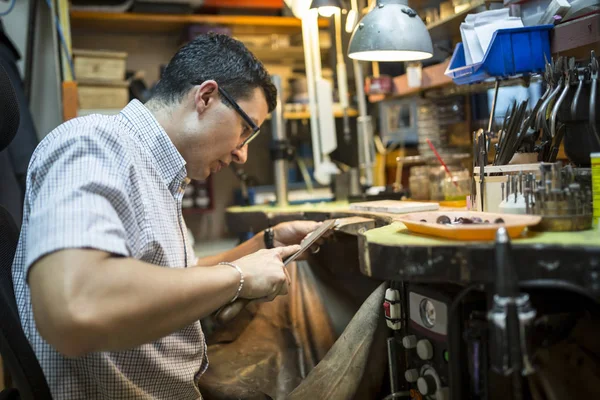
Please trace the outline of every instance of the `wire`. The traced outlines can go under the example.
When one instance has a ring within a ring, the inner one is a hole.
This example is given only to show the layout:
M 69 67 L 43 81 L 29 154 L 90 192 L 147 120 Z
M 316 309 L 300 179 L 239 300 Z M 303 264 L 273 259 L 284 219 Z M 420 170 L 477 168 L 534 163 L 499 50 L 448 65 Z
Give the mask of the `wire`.
M 383 398 L 383 400 L 389 400 L 398 398 L 409 399 L 410 397 L 410 392 L 408 391 L 402 391 L 404 392 L 400 392 L 392 393 Z
M 73 61 L 63 32 L 62 26 L 59 19 L 57 15 L 54 15 L 55 19 L 55 22 L 60 41 L 68 63 L 72 74 L 73 80 L 76 80 Z M 46 0 L 46 3 L 52 13 L 53 8 L 50 0 Z
M 0 12 L 0 17 L 3 17 L 7 15 L 12 12 L 16 3 L 16 0 L 12 0 L 7 10 L 1 13 Z
M 462 377 L 459 353 L 460 351 L 461 334 L 460 329 L 460 322 L 456 315 L 458 307 L 464 298 L 473 291 L 482 291 L 484 288 L 483 284 L 479 283 L 475 283 L 468 286 L 461 291 L 452 301 L 449 311 L 449 352 L 450 356 L 449 363 L 449 377 L 451 394 L 450 399 L 453 400 L 459 400 L 463 398 L 462 393 Z

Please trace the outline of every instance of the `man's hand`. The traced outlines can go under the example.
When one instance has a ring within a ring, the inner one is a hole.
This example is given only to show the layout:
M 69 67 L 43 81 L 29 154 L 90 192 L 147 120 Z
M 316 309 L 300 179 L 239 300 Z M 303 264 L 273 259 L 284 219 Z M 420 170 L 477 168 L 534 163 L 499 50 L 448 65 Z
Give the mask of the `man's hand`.
M 274 235 L 274 246 L 277 247 L 298 244 L 310 233 L 317 229 L 321 223 L 312 221 L 291 221 L 287 222 L 281 223 L 273 227 Z
M 321 222 L 307 221 L 289 221 L 291 222 L 280 223 L 273 228 L 274 234 L 274 246 L 277 247 L 295 244 L 299 244 L 320 226 Z M 312 245 L 310 250 L 313 254 L 318 252 L 321 244 L 325 241 L 326 238 L 332 234 L 331 230 L 322 236 L 316 243 Z M 306 258 L 306 253 L 297 258 L 301 260 Z
M 289 277 L 286 271 L 282 260 L 295 253 L 300 249 L 300 245 L 293 245 L 266 250 L 261 250 L 232 262 L 236 265 L 243 271 L 245 281 L 239 297 L 245 299 L 262 299 L 271 301 L 278 295 L 284 295 L 288 293 Z

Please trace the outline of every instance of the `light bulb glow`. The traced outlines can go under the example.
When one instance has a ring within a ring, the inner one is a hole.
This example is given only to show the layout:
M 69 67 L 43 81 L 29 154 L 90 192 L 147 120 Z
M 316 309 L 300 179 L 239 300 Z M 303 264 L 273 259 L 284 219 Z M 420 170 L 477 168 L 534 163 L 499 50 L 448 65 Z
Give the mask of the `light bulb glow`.
M 345 30 L 348 33 L 352 33 L 354 29 L 357 19 L 357 12 L 353 9 L 348 12 L 346 21 Z
M 323 7 L 319 7 L 318 10 L 319 14 L 324 17 L 330 17 L 334 15 L 337 10 L 339 10 L 339 8 L 338 7 L 330 6 L 327 6 Z
M 431 53 L 419 51 L 403 51 L 381 50 L 375 51 L 367 51 L 352 53 L 348 54 L 349 58 L 355 59 L 361 61 L 378 61 L 385 62 L 422 60 L 430 58 L 433 56 Z

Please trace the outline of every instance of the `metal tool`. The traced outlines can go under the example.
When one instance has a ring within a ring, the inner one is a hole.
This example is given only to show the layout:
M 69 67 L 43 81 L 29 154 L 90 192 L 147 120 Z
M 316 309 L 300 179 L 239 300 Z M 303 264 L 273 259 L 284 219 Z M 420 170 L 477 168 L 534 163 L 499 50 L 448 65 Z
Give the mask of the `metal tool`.
M 549 155 L 547 160 L 544 160 L 550 162 L 555 162 L 557 158 L 561 143 L 564 136 L 565 128 L 566 130 L 566 125 L 562 123 L 559 127 L 555 137 L 552 143 L 552 147 L 550 149 Z
M 556 135 L 556 119 L 560 108 L 562 103 L 567 96 L 570 89 L 571 76 L 571 72 L 575 67 L 575 58 L 570 58 L 568 62 L 569 62 L 569 67 L 563 66 L 564 89 L 562 91 L 559 97 L 555 103 L 550 116 L 550 134 L 553 139 Z M 566 59 L 564 59 L 564 63 L 566 64 Z
M 506 131 L 502 136 L 502 141 L 499 145 L 499 151 L 500 153 L 496 159 L 496 165 L 503 165 L 508 164 L 524 139 L 528 130 L 527 123 L 528 119 L 527 114 L 527 105 L 528 101 L 524 101 L 517 107 L 513 107 L 507 126 Z
M 495 371 L 503 375 L 512 377 L 513 398 L 521 398 L 524 382 L 523 376 L 531 374 L 534 370 L 529 355 L 530 351 L 529 338 L 536 314 L 536 310 L 532 308 L 527 294 L 519 292 L 518 280 L 512 258 L 512 250 L 509 237 L 506 228 L 502 227 L 497 231 L 496 237 L 495 256 L 496 260 L 495 267 L 496 277 L 495 282 L 496 292 L 493 297 L 493 304 L 488 313 L 488 319 L 490 323 L 492 367 Z
M 484 206 L 485 202 L 484 201 L 485 192 L 484 194 L 485 186 L 484 181 L 485 177 L 485 173 L 484 171 L 486 162 L 485 141 L 485 137 L 486 133 L 484 131 L 479 137 L 479 154 L 480 160 L 479 164 L 480 168 L 480 202 L 481 206 L 480 211 L 483 212 L 485 211 Z
M 546 66 L 543 78 L 547 85 L 546 91 L 544 93 L 540 98 L 531 112 L 536 115 L 544 102 L 553 90 L 553 73 L 551 65 L 546 61 Z M 535 128 L 536 119 L 532 117 L 530 128 Z
M 572 101 L 571 110 L 571 118 L 575 120 L 576 116 L 579 98 L 581 93 L 586 76 L 587 70 L 586 68 L 577 68 L 577 79 L 578 83 L 577 88 Z
M 596 125 L 596 109 L 597 89 L 597 85 L 599 69 L 599 64 L 593 49 L 591 52 L 590 70 L 591 84 L 590 92 L 589 113 L 589 120 L 590 128 L 595 137 L 600 145 L 600 137 L 597 130 Z
M 530 229 L 538 231 L 578 231 L 590 229 L 592 225 L 592 196 L 589 190 L 582 190 L 578 183 L 574 183 L 575 173 L 571 167 L 562 168 L 562 162 L 544 162 L 539 165 L 541 178 L 538 183 L 532 176 L 527 181 L 525 191 L 526 213 L 542 216 L 541 223 Z
M 556 85 L 543 103 L 537 113 L 535 129 L 537 130 L 546 128 L 546 119 L 547 109 L 551 103 L 561 90 L 565 79 L 561 76 L 558 80 Z M 550 85 L 554 82 L 554 78 L 557 72 L 558 67 L 561 63 L 562 58 L 559 57 L 553 74 L 550 73 L 551 79 Z

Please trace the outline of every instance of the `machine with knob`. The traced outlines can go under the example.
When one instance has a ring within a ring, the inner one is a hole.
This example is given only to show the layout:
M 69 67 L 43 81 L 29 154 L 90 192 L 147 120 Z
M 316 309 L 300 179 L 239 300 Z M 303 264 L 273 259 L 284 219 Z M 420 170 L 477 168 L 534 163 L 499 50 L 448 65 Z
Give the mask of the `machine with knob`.
M 419 392 L 426 398 L 436 400 L 449 400 L 449 391 L 448 387 L 444 386 L 439 376 L 434 368 L 428 365 L 424 365 L 421 369 L 420 375 L 416 382 Z
M 407 286 L 408 291 L 406 309 L 408 310 L 406 335 L 402 338 L 402 345 L 407 353 L 408 364 L 409 368 L 404 373 L 404 379 L 413 389 L 417 389 L 425 399 L 436 400 L 445 400 L 449 399 L 448 388 L 448 359 L 449 359 L 447 338 L 448 326 L 448 314 L 451 298 L 431 289 L 411 284 Z

